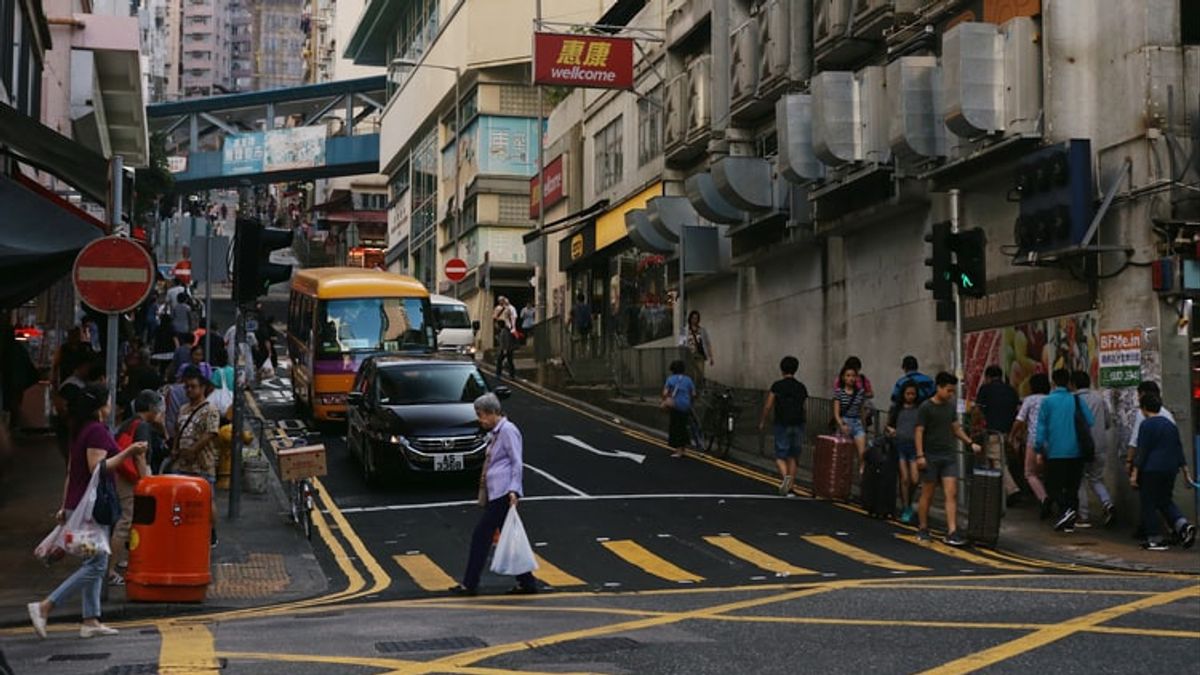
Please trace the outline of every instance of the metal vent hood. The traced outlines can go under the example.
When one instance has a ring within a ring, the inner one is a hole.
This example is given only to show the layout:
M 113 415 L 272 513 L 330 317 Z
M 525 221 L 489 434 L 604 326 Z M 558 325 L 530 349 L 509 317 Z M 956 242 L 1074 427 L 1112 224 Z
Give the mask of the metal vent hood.
M 810 81 L 813 100 L 812 117 L 812 141 L 815 154 L 826 165 L 835 166 L 859 160 L 861 144 L 861 127 L 858 116 L 858 89 L 852 71 L 822 71 Z
M 907 160 L 945 156 L 946 136 L 945 124 L 940 113 L 941 81 L 941 69 L 935 56 L 905 56 L 887 65 L 888 97 L 891 110 L 887 143 L 900 160 Z
M 1035 23 L 1029 17 L 1017 17 L 998 27 L 994 24 L 973 22 L 959 23 L 944 34 L 942 55 L 943 81 L 942 113 L 949 129 L 959 137 L 970 138 L 1001 132 L 1023 134 L 1036 132 L 1041 109 L 1041 60 Z
M 739 224 L 743 222 L 745 214 L 726 200 L 717 190 L 712 174 L 707 172 L 701 172 L 688 177 L 685 182 L 685 191 L 689 201 L 700 216 L 711 222 L 723 224 Z
M 769 160 L 763 158 L 747 156 L 726 156 L 714 163 L 711 169 L 714 183 L 719 194 L 735 207 L 744 211 L 757 212 L 771 210 L 774 204 L 772 172 Z
M 644 251 L 665 254 L 672 253 L 675 248 L 673 244 L 659 235 L 651 223 L 647 209 L 631 209 L 624 214 L 628 236 L 638 248 Z
M 778 143 L 777 170 L 790 181 L 798 183 L 825 178 L 825 168 L 815 154 L 812 137 L 813 113 L 813 97 L 809 94 L 790 94 L 780 97 L 776 105 L 776 127 Z

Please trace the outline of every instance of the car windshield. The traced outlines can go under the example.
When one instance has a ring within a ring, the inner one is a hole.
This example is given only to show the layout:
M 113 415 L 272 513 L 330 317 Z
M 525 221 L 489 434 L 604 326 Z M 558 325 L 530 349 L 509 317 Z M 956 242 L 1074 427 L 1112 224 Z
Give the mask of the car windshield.
M 472 327 L 469 315 L 465 306 L 457 305 L 433 305 L 433 310 L 439 322 L 440 328 L 459 329 L 469 329 Z
M 404 405 L 458 403 L 470 403 L 488 390 L 481 374 L 473 364 L 451 365 L 426 365 L 422 364 L 378 368 L 379 403 L 386 405 Z
M 427 350 L 433 347 L 425 330 L 428 316 L 428 300 L 421 298 L 360 298 L 322 301 L 320 308 L 319 339 L 321 356 L 330 356 L 361 351 L 388 351 Z

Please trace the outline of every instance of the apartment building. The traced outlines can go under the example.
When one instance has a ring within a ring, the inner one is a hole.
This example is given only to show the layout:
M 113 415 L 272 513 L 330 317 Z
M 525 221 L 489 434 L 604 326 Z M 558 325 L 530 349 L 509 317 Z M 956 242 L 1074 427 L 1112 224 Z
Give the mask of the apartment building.
M 305 83 L 307 60 L 304 56 L 305 44 L 308 37 L 308 25 L 304 18 L 305 0 L 259 0 L 250 3 L 253 14 L 252 35 L 254 54 L 253 77 L 253 90 L 260 90 L 296 86 Z
M 180 92 L 184 98 L 213 95 L 230 91 L 232 87 L 231 78 L 229 16 L 228 0 L 182 0 L 179 46 Z
M 519 305 L 533 297 L 533 263 L 527 260 L 522 235 L 536 224 L 529 210 L 529 179 L 537 172 L 537 95 L 529 84 L 534 3 L 509 3 L 474 0 L 370 0 L 343 52 L 357 64 L 389 67 L 389 100 L 381 126 L 381 170 L 389 179 L 387 266 L 413 275 L 433 290 L 455 294 L 471 305 L 474 317 L 489 314 L 496 295 L 506 295 Z M 581 22 L 594 21 L 613 3 L 594 0 L 547 0 L 542 3 L 546 16 L 568 16 Z M 463 258 L 469 269 L 467 278 L 455 285 L 444 276 L 444 263 L 451 258 Z M 491 329 L 485 321 L 482 343 L 490 345 Z

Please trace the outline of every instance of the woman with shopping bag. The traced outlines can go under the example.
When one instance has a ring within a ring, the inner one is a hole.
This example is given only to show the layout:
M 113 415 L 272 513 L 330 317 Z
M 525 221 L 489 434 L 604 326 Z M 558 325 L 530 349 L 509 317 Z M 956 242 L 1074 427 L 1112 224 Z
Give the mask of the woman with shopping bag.
M 28 610 L 34 629 L 40 637 L 45 638 L 47 618 L 52 609 L 78 591 L 82 596 L 82 624 L 79 632 L 81 639 L 115 634 L 119 631 L 101 623 L 100 597 L 110 552 L 106 529 L 96 527 L 89 516 L 96 500 L 96 488 L 98 479 L 115 470 L 130 457 L 142 458 L 147 450 L 146 442 L 135 442 L 123 450 L 119 450 L 115 439 L 101 420 L 106 419 L 110 404 L 107 389 L 102 385 L 91 384 L 86 386 L 70 405 L 68 426 L 70 435 L 67 475 L 61 507 L 55 516 L 60 525 L 81 522 L 92 531 L 99 530 L 99 539 L 82 550 L 68 542 L 64 550 L 85 558 L 82 566 L 41 602 L 29 603 Z
M 487 393 L 474 400 L 474 407 L 481 427 L 490 433 L 490 439 L 480 481 L 479 500 L 485 510 L 473 532 L 466 570 L 461 583 L 451 588 L 451 592 L 461 595 L 475 595 L 495 531 L 508 522 L 509 532 L 501 532 L 502 541 L 497 551 L 497 562 L 502 564 L 492 566 L 499 571 L 516 576 L 517 585 L 508 591 L 509 594 L 533 594 L 538 592 L 537 581 L 533 575 L 536 564 L 523 529 L 518 534 L 513 528 L 521 528 L 519 519 L 515 517 L 515 508 L 523 492 L 523 440 L 519 429 L 505 417 L 499 400 L 493 393 Z M 499 558 L 502 548 L 505 552 L 503 561 Z M 524 548 L 520 546 L 520 539 L 524 539 Z M 510 509 L 514 517 L 509 519 Z

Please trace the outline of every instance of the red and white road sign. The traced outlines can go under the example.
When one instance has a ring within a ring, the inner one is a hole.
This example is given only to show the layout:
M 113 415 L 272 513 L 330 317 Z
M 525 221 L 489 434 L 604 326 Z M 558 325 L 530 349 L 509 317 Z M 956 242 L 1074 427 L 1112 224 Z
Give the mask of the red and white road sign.
M 466 277 L 468 268 L 466 263 L 463 259 L 455 258 L 447 261 L 444 269 L 447 279 L 452 282 L 458 282 L 462 280 Z
M 154 282 L 154 264 L 148 252 L 134 241 L 124 237 L 110 236 L 95 240 L 82 249 L 76 259 L 73 271 L 74 285 L 82 301 L 99 311 L 111 314 L 124 313 L 138 306 L 148 295 Z

